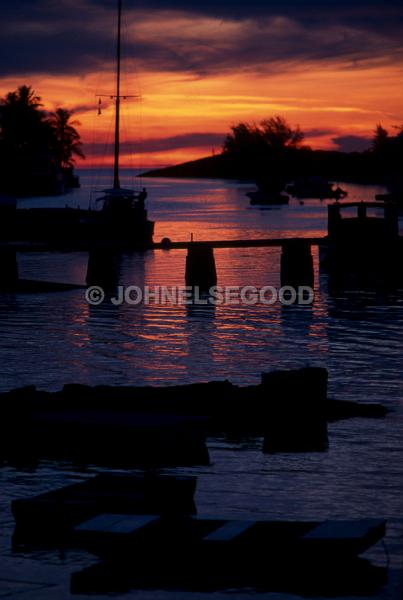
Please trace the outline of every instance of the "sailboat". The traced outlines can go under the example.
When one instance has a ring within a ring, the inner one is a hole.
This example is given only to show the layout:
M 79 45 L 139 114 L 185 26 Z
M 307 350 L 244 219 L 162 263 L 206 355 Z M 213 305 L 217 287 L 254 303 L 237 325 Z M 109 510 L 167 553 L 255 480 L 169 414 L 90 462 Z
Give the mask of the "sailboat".
M 103 196 L 97 200 L 101 204 L 98 210 L 65 207 L 49 208 L 28 208 L 0 211 L 1 222 L 0 241 L 40 242 L 55 248 L 61 248 L 69 250 L 86 249 L 94 244 L 111 244 L 123 250 L 147 249 L 153 241 L 154 222 L 149 220 L 145 204 L 147 193 L 145 187 L 140 191 L 122 188 L 120 182 L 120 112 L 122 100 L 129 97 L 121 95 L 121 49 L 123 0 L 118 0 L 117 56 L 116 67 L 116 92 L 112 97 L 115 101 L 114 173 L 112 189 L 103 190 Z
M 139 245 L 151 243 L 154 229 L 154 222 L 148 220 L 145 204 L 147 193 L 145 187 L 140 191 L 122 188 L 120 182 L 120 117 L 121 101 L 131 97 L 126 95 L 121 95 L 121 41 L 123 0 L 118 0 L 117 58 L 116 63 L 117 68 L 116 77 L 116 95 L 110 97 L 115 100 L 115 129 L 114 152 L 114 169 L 113 188 L 103 190 L 104 195 L 96 201 L 102 203 L 102 212 L 106 218 L 105 225 L 109 235 L 125 243 Z

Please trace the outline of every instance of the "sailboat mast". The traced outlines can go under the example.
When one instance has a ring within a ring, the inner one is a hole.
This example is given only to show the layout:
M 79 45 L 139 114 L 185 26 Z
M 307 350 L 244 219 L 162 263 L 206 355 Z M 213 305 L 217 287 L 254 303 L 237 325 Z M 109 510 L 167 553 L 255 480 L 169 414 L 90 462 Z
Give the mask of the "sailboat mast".
M 114 170 L 114 189 L 120 189 L 119 167 L 120 149 L 120 106 L 121 102 L 120 91 L 121 69 L 121 37 L 122 15 L 122 0 L 118 0 L 118 20 L 117 43 L 117 68 L 116 91 L 115 129 L 115 147 Z

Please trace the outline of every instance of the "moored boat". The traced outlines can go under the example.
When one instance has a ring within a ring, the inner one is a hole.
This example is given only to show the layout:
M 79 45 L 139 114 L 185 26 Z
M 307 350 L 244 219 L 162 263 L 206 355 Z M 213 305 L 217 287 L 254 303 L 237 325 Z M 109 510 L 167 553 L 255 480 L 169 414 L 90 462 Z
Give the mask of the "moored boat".
M 123 0 L 118 0 L 117 61 L 116 95 L 107 96 L 115 101 L 114 175 L 112 189 L 104 190 L 104 195 L 98 199 L 100 209 L 87 209 L 66 207 L 21 209 L 14 205 L 12 210 L 2 211 L 3 221 L 0 233 L 0 241 L 16 241 L 43 242 L 55 247 L 71 250 L 87 248 L 95 243 L 113 244 L 124 250 L 141 249 L 149 247 L 153 240 L 154 222 L 149 220 L 145 204 L 147 193 L 146 189 L 139 190 L 123 189 L 120 183 L 120 112 L 122 100 L 131 97 L 121 94 L 121 45 L 122 11 Z
M 338 200 L 344 198 L 348 195 L 348 192 L 339 186 L 329 182 L 325 179 L 321 177 L 312 177 L 308 178 L 300 179 L 285 187 L 288 194 L 300 199 L 312 198 L 325 199 L 334 199 Z
M 266 192 L 262 190 L 258 190 L 247 193 L 247 195 L 250 199 L 250 205 L 281 205 L 288 204 L 289 200 L 289 196 L 283 193 L 274 193 Z

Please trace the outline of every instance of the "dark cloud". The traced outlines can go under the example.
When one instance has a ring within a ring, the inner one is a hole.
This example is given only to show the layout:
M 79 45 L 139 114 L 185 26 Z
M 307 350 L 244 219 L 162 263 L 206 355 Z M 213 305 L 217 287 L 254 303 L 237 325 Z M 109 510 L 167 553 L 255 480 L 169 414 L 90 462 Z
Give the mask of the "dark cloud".
M 311 17 L 316 15 L 322 16 L 330 13 L 333 17 L 343 12 L 363 11 L 365 14 L 374 9 L 378 11 L 380 15 L 389 9 L 401 9 L 401 0 L 352 0 L 286 0 L 248 0 L 248 3 L 243 0 L 149 0 L 125 0 L 124 3 L 127 11 L 134 7 L 142 8 L 146 10 L 154 9 L 159 10 L 177 10 L 202 14 L 207 14 L 219 17 L 234 18 L 246 18 L 271 14 L 285 14 Z M 94 5 L 113 10 L 116 5 L 115 0 L 93 0 Z M 34 0 L 33 4 L 38 4 L 41 0 Z M 28 5 L 32 3 L 26 0 L 24 4 Z M 11 0 L 5 4 L 12 4 Z
M 350 0 L 340 0 L 329 2 L 309 0 L 253 0 L 238 2 L 226 0 L 207 0 L 195 2 L 158 0 L 126 0 L 126 23 L 134 26 L 134 37 L 126 47 L 126 58 L 135 60 L 140 68 L 183 72 L 199 76 L 213 73 L 249 69 L 259 72 L 292 68 L 316 62 L 342 61 L 347 68 L 355 65 L 393 61 L 403 54 L 402 30 L 403 4 L 394 0 Z M 110 66 L 113 55 L 116 0 L 29 0 L 1 0 L 0 5 L 0 75 L 39 73 L 84 73 Z M 165 26 L 174 10 L 190 17 L 195 14 L 217 18 L 217 22 L 210 29 L 198 31 L 197 20 L 190 18 L 185 28 L 165 32 Z M 148 19 L 151 24 L 155 18 L 156 30 L 152 36 L 152 27 L 148 28 L 149 36 L 141 30 L 141 24 Z M 231 22 L 235 27 L 226 27 Z
M 338 149 L 344 152 L 362 152 L 369 149 L 372 143 L 372 139 L 364 136 L 347 135 L 345 136 L 340 136 L 332 138 L 332 141 L 337 145 Z
M 225 133 L 189 133 L 170 137 L 149 139 L 147 140 L 132 140 L 129 142 L 122 142 L 121 149 L 123 154 L 138 153 L 142 154 L 169 151 L 187 148 L 208 148 L 209 150 L 222 147 L 225 137 Z M 105 144 L 97 143 L 85 145 L 85 151 L 88 156 L 99 156 L 108 155 L 112 153 L 113 148 L 112 144 L 105 147 Z
M 317 137 L 327 136 L 329 135 L 336 134 L 337 130 L 333 128 L 312 128 L 308 129 L 304 129 L 304 134 L 306 138 Z

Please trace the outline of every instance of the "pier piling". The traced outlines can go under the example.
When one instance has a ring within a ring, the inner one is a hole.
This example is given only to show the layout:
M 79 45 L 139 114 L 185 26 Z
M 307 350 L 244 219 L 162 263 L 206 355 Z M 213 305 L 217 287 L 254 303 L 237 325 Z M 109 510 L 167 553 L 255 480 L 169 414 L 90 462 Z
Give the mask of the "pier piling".
M 286 241 L 282 246 L 281 267 L 281 286 L 291 286 L 295 287 L 302 286 L 308 286 L 313 287 L 314 283 L 314 275 L 313 260 L 311 252 L 311 244 L 303 239 L 294 239 Z
M 18 265 L 17 261 L 16 252 L 14 249 L 7 247 L 3 247 L 0 251 L 0 290 L 11 290 L 15 289 L 19 281 Z
M 270 453 L 279 452 L 289 452 L 322 451 L 326 449 L 328 444 L 326 411 L 328 374 L 326 369 L 320 368 L 305 368 L 293 371 L 280 371 L 263 374 L 262 379 L 262 391 L 267 390 L 269 404 L 267 408 L 267 430 L 264 442 L 264 452 Z
M 208 291 L 209 289 L 217 284 L 217 275 L 213 248 L 210 246 L 202 243 L 192 242 L 188 247 L 188 252 L 186 260 L 186 267 L 185 280 L 187 286 L 197 287 L 202 291 Z
M 119 279 L 119 263 L 118 254 L 110 246 L 96 246 L 91 248 L 89 253 L 86 283 L 90 286 L 99 286 L 106 290 L 112 290 L 118 285 Z

